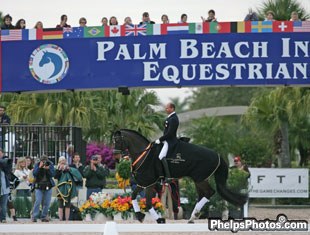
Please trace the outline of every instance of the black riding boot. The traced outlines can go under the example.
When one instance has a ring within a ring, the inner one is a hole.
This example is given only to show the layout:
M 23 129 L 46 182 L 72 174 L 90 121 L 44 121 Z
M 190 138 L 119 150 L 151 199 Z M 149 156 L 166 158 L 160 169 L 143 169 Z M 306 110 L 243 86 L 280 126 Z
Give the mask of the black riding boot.
M 171 179 L 172 180 L 168 165 L 166 158 L 164 156 L 161 161 L 163 165 L 165 176 L 165 182 L 167 183 L 171 183 Z

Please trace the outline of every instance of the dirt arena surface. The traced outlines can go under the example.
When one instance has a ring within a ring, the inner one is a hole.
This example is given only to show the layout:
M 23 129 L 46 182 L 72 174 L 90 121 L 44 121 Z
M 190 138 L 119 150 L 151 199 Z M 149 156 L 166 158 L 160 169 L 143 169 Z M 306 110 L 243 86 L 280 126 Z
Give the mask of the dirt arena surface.
M 275 208 L 269 208 L 253 207 L 249 207 L 249 217 L 253 217 L 258 220 L 262 220 L 266 219 L 275 220 L 278 214 L 285 214 L 289 220 L 306 220 L 310 225 L 310 208 Z M 147 233 L 143 232 L 137 234 L 142 235 L 174 235 L 178 234 L 183 235 L 191 235 L 214 234 L 223 235 L 232 234 L 232 232 L 213 231 L 199 232 L 174 233 L 170 232 L 155 232 Z M 249 235 L 262 234 L 266 235 L 273 234 L 290 235 L 294 234 L 303 235 L 310 235 L 309 231 L 307 232 L 238 232 L 238 234 Z M 59 224 L 72 224 L 72 225 L 81 223 L 88 224 L 95 224 L 98 222 L 86 222 L 76 221 L 64 222 L 55 220 L 51 220 L 48 224 L 55 224 L 56 227 L 58 223 Z M 86 233 L 48 233 L 48 231 L 43 235 L 86 235 L 99 235 L 104 233 L 94 233 L 90 232 Z M 33 224 L 34 227 L 37 224 L 44 224 L 41 222 L 33 223 L 28 219 L 20 219 L 19 221 L 15 222 L 8 220 L 8 224 Z M 40 235 L 43 233 L 5 233 L 1 232 L 1 223 L 0 226 L 0 235 L 11 235 L 16 234 L 20 235 L 23 234 Z M 171 224 L 176 223 L 178 224 L 183 223 L 187 223 L 187 220 L 167 220 L 167 223 Z M 137 224 L 141 224 L 137 221 L 131 221 L 124 221 L 121 223 L 126 224 L 130 223 Z M 198 220 L 194 223 L 207 223 L 207 220 Z M 138 233 L 128 233 L 118 233 L 121 235 L 133 235 Z M 155 223 L 151 221 L 147 221 L 148 224 Z

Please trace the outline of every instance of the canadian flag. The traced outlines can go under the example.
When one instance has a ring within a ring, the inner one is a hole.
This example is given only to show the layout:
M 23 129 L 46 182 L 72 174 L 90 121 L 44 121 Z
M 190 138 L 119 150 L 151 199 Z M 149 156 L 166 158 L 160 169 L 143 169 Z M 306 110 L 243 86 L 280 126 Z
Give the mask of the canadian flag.
M 105 37 L 110 37 L 125 36 L 125 29 L 124 25 L 112 25 L 110 26 L 105 26 L 104 29 L 105 33 Z
M 273 24 L 273 32 L 293 32 L 293 21 L 274 21 L 272 22 Z

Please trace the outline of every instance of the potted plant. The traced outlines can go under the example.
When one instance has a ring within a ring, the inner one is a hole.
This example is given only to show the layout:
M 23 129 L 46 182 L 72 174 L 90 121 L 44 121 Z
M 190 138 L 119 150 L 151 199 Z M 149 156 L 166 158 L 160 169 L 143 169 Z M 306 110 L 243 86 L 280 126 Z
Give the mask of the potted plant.
M 115 220 L 119 215 L 122 217 L 120 218 L 126 220 L 131 217 L 132 217 L 133 210 L 131 198 L 128 194 L 123 194 L 125 195 L 115 195 L 117 196 L 113 199 L 112 200 L 110 204 L 110 211 L 109 211 L 114 217 Z

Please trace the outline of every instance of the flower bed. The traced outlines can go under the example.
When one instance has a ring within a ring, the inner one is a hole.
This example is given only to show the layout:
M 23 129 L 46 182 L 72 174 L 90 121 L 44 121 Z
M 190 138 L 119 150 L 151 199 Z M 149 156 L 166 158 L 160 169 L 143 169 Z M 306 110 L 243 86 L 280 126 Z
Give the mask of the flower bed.
M 120 214 L 122 219 L 127 219 L 133 216 L 134 211 L 133 209 L 132 202 L 131 198 L 129 194 L 118 195 L 112 196 L 106 193 L 93 193 L 89 198 L 79 209 L 82 217 L 85 221 L 85 218 L 91 216 L 94 220 L 95 215 L 99 213 L 111 218 L 119 214 Z M 152 198 L 152 204 L 154 208 L 158 213 L 163 214 L 164 212 L 164 208 L 159 198 Z M 146 198 L 142 198 L 138 201 L 142 212 L 145 212 L 146 204 Z

